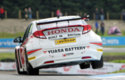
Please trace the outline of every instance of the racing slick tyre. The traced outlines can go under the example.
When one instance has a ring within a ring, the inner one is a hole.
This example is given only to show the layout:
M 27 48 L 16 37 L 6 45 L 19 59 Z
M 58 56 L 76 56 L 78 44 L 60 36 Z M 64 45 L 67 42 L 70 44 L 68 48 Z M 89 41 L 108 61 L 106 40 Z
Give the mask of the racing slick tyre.
M 103 55 L 100 60 L 101 61 L 92 61 L 91 64 L 93 69 L 96 69 L 104 67 L 103 66 Z
M 81 69 L 85 69 L 90 67 L 90 64 L 85 62 L 86 63 L 83 63 L 79 64 L 79 65 Z
M 18 59 L 20 61 L 19 58 L 17 58 L 17 54 L 15 50 L 15 61 L 16 61 L 16 68 L 17 68 L 17 72 L 18 72 L 18 74 L 26 74 L 26 72 L 25 71 L 20 71 L 20 68 L 19 68 L 19 62 L 18 62 Z M 19 57 L 19 56 L 18 56 Z
M 26 70 L 28 76 L 29 75 L 39 75 L 39 69 L 33 69 L 29 62 L 28 63 L 28 59 L 25 51 L 25 60 L 26 68 L 27 72 Z

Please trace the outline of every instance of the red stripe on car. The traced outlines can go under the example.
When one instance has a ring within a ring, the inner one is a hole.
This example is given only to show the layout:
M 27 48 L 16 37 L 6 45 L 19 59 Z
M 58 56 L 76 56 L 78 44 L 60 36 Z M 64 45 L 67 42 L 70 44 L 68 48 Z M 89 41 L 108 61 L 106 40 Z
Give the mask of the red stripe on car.
M 28 55 L 38 51 L 42 49 L 41 48 L 39 49 L 32 50 L 27 52 Z
M 92 42 L 90 42 L 90 44 L 94 44 L 97 45 L 102 46 L 102 43 Z

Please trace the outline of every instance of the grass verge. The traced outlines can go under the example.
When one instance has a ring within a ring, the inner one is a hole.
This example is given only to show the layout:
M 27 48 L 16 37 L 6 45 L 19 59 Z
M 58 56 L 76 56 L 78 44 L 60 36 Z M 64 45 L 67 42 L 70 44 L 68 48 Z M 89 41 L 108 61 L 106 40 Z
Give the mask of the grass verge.
M 117 63 L 125 63 L 125 60 L 114 60 L 110 62 Z
M 17 38 L 15 37 L 21 36 L 22 37 L 24 33 L 24 32 L 13 33 L 1 32 L 0 33 L 0 38 Z
M 125 70 L 118 70 L 120 71 L 111 72 L 114 73 L 125 73 Z
M 7 61 L 11 60 L 9 61 L 13 60 L 14 62 L 15 58 L 15 54 L 13 53 L 0 53 L 0 61 Z
M 104 56 L 125 56 L 125 53 L 103 53 Z
M 14 38 L 19 36 L 23 36 L 24 32 L 11 33 L 5 32 L 0 32 L 0 38 Z M 104 35 L 102 35 L 99 33 L 97 34 L 103 37 L 108 37 L 106 36 L 113 37 L 118 36 L 120 35 L 108 35 L 107 32 L 107 30 Z M 122 35 L 121 36 L 125 36 L 125 31 L 122 31 Z

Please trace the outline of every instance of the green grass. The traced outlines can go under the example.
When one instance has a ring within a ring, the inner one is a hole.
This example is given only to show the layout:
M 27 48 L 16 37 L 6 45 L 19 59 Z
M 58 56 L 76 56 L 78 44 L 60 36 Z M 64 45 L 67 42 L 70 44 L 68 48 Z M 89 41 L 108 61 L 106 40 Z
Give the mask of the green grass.
M 0 38 L 14 38 L 19 36 L 23 36 L 24 32 L 11 33 L 7 32 L 0 32 Z M 99 32 L 98 34 L 103 37 L 111 36 L 112 37 L 119 36 L 117 35 L 108 35 L 107 32 L 107 30 L 104 35 L 101 35 Z M 120 36 L 125 36 L 125 31 L 122 31 L 122 35 Z
M 125 70 L 118 70 L 120 71 L 111 72 L 114 73 L 125 73 Z
M 125 63 L 125 60 L 114 60 L 110 62 L 117 63 Z
M 103 36 L 100 32 L 97 34 L 103 37 L 107 37 L 108 36 L 113 37 L 118 36 L 120 35 L 109 35 L 108 32 L 107 30 Z M 119 36 L 125 36 L 125 31 L 121 31 L 122 35 Z
M 23 36 L 24 32 L 11 33 L 4 32 L 0 32 L 0 38 L 15 38 L 19 36 Z
M 13 53 L 0 53 L 0 61 L 7 59 L 13 59 L 14 61 L 15 57 L 15 54 Z
M 125 53 L 103 53 L 104 56 L 125 56 Z

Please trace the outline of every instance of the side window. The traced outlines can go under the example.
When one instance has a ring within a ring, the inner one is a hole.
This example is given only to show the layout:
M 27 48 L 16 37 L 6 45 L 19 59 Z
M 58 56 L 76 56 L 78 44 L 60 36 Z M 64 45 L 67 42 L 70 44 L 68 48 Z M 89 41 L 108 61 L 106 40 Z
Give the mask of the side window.
M 29 35 L 33 34 L 32 33 L 32 28 L 33 24 L 31 24 L 30 27 L 29 31 Z
M 32 24 L 30 24 L 27 28 L 24 34 L 23 39 L 23 43 L 27 37 L 28 37 L 30 29 Z

